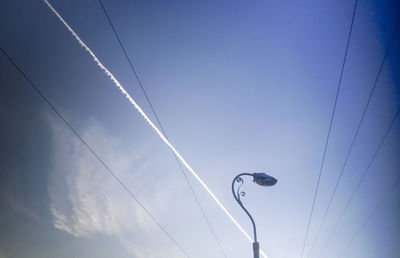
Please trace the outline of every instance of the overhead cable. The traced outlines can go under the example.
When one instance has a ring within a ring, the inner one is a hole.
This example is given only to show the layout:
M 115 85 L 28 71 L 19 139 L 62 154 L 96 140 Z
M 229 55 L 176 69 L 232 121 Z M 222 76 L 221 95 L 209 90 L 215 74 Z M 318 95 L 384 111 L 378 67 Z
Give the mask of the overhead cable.
M 336 109 L 337 103 L 338 98 L 341 87 L 343 75 L 348 53 L 350 42 L 354 21 L 357 5 L 358 0 L 355 0 L 350 27 L 347 39 L 346 48 L 341 68 L 340 76 L 337 88 L 333 109 L 331 115 L 329 127 L 324 149 L 317 182 L 314 194 L 313 199 L 311 210 L 309 217 L 305 236 L 303 242 L 301 253 L 301 258 L 303 257 L 309 233 L 309 230 L 311 223 L 313 217 L 316 200 L 318 194 L 321 177 L 325 161 L 326 154 L 330 137 L 333 121 Z
M 396 120 L 400 113 L 400 108 L 399 108 L 392 119 L 383 136 L 378 145 L 367 166 L 359 180 L 351 195 L 342 211 L 338 219 L 334 225 L 331 232 L 328 237 L 323 246 L 318 257 L 323 257 L 321 256 L 328 244 L 331 239 L 341 223 L 345 214 L 359 189 L 367 175 L 371 166 L 381 149 L 384 143 Z
M 340 257 L 351 245 L 358 236 L 368 224 L 374 216 L 376 216 L 378 212 L 381 208 L 382 206 L 399 184 L 400 182 L 400 177 L 398 177 L 396 181 L 392 185 L 381 199 L 367 217 L 357 230 L 355 232 L 347 243 L 337 257 Z
M 390 51 L 395 34 L 397 28 L 399 24 L 400 18 L 399 18 L 396 23 L 395 27 L 393 31 L 387 47 L 383 58 L 379 66 L 379 68 L 372 87 L 366 104 L 363 110 L 363 112 L 357 128 L 352 140 L 350 147 L 348 151 L 345 159 L 340 171 L 339 176 L 335 184 L 334 189 L 331 195 L 326 209 L 325 209 L 323 217 L 318 229 L 316 237 L 315 236 L 309 255 L 310 258 L 312 256 L 312 252 L 318 239 L 330 208 L 333 199 L 336 193 L 339 184 L 341 180 L 346 167 L 347 163 L 356 141 L 360 129 L 362 125 L 368 108 L 374 93 L 384 65 Z

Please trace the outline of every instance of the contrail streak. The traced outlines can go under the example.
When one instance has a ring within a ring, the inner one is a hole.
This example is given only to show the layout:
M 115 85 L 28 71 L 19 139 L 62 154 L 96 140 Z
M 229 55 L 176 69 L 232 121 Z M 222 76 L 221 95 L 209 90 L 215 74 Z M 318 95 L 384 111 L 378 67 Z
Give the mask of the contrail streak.
M 112 81 L 115 85 L 128 100 L 137 110 L 142 116 L 145 120 L 155 131 L 158 135 L 163 141 L 175 154 L 182 163 L 198 181 L 214 200 L 234 224 L 246 237 L 251 243 L 253 240 L 249 235 L 229 212 L 204 182 L 185 160 L 181 155 L 150 119 L 138 104 L 134 100 L 120 83 L 115 77 L 100 61 L 97 57 L 92 51 L 81 39 L 77 34 L 47 0 L 43 0 L 50 9 L 59 19 L 72 34 L 73 36 L 79 43 L 92 57 L 95 62 L 105 73 Z M 262 249 L 260 252 L 265 258 L 267 258 L 267 256 Z

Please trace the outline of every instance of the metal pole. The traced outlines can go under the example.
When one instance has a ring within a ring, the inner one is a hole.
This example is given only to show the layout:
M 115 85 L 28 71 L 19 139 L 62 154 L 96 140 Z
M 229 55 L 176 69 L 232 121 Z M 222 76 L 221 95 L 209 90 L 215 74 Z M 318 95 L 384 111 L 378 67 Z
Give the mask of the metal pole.
M 259 243 L 257 242 L 253 242 L 253 248 L 254 258 L 259 258 Z

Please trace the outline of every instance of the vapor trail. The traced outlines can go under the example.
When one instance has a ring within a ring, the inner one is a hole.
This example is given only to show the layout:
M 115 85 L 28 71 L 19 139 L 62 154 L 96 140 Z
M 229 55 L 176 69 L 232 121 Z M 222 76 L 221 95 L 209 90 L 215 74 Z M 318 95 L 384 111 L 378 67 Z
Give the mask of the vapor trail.
M 92 57 L 95 62 L 105 73 L 112 81 L 115 85 L 128 100 L 137 110 L 142 116 L 145 120 L 155 131 L 158 135 L 163 141 L 175 154 L 182 163 L 191 173 L 209 194 L 234 224 L 246 237 L 251 243 L 253 240 L 245 230 L 241 226 L 214 194 L 204 182 L 185 160 L 181 155 L 169 141 L 155 125 L 146 114 L 142 109 L 134 100 L 120 83 L 115 77 L 100 61 L 97 57 L 92 51 L 81 39 L 77 34 L 48 1 L 44 0 L 46 4 L 50 9 L 59 19 L 72 34 L 73 36 L 78 42 Z M 267 256 L 262 249 L 260 252 L 265 258 L 267 258 Z

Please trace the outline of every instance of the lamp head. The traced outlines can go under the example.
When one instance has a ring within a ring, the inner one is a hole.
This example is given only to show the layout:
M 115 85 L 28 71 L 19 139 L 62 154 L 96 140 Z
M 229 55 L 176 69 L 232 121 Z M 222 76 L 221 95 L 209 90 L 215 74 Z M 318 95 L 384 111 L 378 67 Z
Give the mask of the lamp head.
M 277 179 L 264 173 L 254 173 L 253 176 L 253 182 L 257 183 L 258 185 L 265 186 L 272 186 L 276 184 L 277 183 Z

